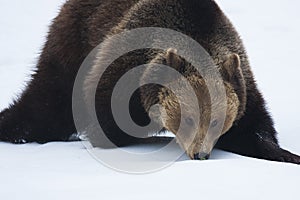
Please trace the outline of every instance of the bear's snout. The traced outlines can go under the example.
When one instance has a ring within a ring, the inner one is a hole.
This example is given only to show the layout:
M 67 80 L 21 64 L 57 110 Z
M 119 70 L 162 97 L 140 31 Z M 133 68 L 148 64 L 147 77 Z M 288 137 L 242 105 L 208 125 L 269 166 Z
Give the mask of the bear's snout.
M 203 152 L 201 153 L 194 154 L 194 160 L 208 160 L 210 156 L 210 154 L 204 153 Z

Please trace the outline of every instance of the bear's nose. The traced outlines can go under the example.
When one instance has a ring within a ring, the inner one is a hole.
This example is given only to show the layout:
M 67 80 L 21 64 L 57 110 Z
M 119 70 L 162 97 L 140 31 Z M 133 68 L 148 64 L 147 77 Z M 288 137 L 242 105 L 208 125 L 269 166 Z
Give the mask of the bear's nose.
M 196 153 L 198 154 L 194 154 L 194 159 L 197 160 L 208 160 L 210 156 L 210 154 L 204 153 Z

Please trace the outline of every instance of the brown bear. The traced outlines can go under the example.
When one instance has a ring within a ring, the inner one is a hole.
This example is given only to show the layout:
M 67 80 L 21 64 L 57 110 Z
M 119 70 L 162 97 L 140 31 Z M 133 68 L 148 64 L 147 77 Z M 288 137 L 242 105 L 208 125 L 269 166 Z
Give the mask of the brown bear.
M 300 164 L 300 157 L 280 148 L 277 140 L 273 122 L 265 106 L 265 102 L 256 85 L 242 41 L 233 26 L 218 6 L 213 0 L 167 0 L 163 1 L 155 0 L 69 0 L 63 7 L 60 14 L 54 21 L 38 63 L 36 72 L 27 88 L 18 100 L 0 114 L 0 140 L 16 143 L 33 142 L 67 141 L 72 134 L 76 132 L 72 114 L 72 94 L 75 78 L 81 64 L 92 49 L 105 40 L 109 44 L 110 37 L 125 30 L 146 27 L 158 27 L 171 29 L 182 33 L 192 38 L 204 47 L 215 62 L 223 78 L 227 98 L 227 102 L 221 102 L 220 107 L 226 107 L 227 112 L 221 136 L 216 144 L 218 148 L 243 155 L 263 159 Z M 170 50 L 166 52 L 155 49 L 144 49 L 130 52 L 113 62 L 105 72 L 97 86 L 96 101 L 96 110 L 98 119 L 108 139 L 118 146 L 122 146 L 141 141 L 141 139 L 126 134 L 115 124 L 110 105 L 113 88 L 122 75 L 136 66 L 148 63 L 150 67 L 141 75 L 141 80 L 153 75 L 150 63 L 160 63 L 169 65 L 180 72 L 191 84 L 197 96 L 201 110 L 210 110 L 211 105 L 203 78 L 198 74 L 193 72 L 193 67 L 182 58 L 176 55 L 177 50 L 170 46 Z M 176 134 L 178 127 L 178 121 L 183 113 L 179 112 L 179 105 L 176 97 L 166 87 L 146 85 L 142 87 L 133 94 L 129 107 L 132 118 L 138 125 L 143 126 L 148 124 L 151 116 L 156 117 L 158 124 L 163 124 L 163 130 L 168 130 Z M 195 129 L 193 108 L 188 107 L 187 114 L 183 116 L 188 130 L 197 134 L 191 145 L 187 146 L 183 139 L 179 136 L 178 141 L 192 159 L 199 159 L 208 158 L 210 151 L 199 152 L 203 147 L 203 138 L 211 113 L 206 114 L 202 113 L 200 129 Z M 102 66 L 97 58 L 95 64 L 86 77 L 84 90 L 88 107 L 92 98 L 90 90 L 95 85 L 97 74 Z M 90 125 L 87 119 L 85 123 L 88 128 L 90 138 L 95 134 L 93 121 Z M 150 109 L 152 105 L 157 103 L 161 104 L 166 113 Z M 106 146 L 100 141 L 90 141 L 96 145 Z M 111 46 L 107 45 L 107 52 L 114 52 Z M 213 121 L 213 126 L 220 126 L 217 119 Z M 190 99 L 183 97 L 188 105 Z M 167 84 L 178 84 L 176 80 Z M 208 145 L 212 145 L 217 141 L 210 141 Z M 182 86 L 183 92 L 187 87 Z

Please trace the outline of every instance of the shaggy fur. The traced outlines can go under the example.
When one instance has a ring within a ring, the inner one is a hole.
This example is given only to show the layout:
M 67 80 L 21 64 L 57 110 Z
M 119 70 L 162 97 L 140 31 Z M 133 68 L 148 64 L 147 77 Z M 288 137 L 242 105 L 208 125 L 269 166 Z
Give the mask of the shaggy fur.
M 72 116 L 72 90 L 75 78 L 80 65 L 91 50 L 104 40 L 109 40 L 110 35 L 124 31 L 122 30 L 143 27 L 158 27 L 169 28 L 183 33 L 191 37 L 202 45 L 213 58 L 218 66 L 223 63 L 220 69 L 223 76 L 228 79 L 237 76 L 229 82 L 237 97 L 239 106 L 233 125 L 219 140 L 217 147 L 246 156 L 277 161 L 290 162 L 300 164 L 300 157 L 280 148 L 277 140 L 273 122 L 265 106 L 265 102 L 256 85 L 243 44 L 236 31 L 230 22 L 213 0 L 75 0 L 69 0 L 63 7 L 59 15 L 54 21 L 39 60 L 36 72 L 27 88 L 18 100 L 0 114 L 0 140 L 16 143 L 35 142 L 66 141 L 72 133 L 76 132 Z M 135 138 L 125 134 L 114 123 L 109 105 L 112 89 L 116 82 L 125 72 L 138 65 L 148 63 L 155 59 L 161 52 L 153 50 L 140 50 L 128 54 L 115 61 L 101 79 L 97 89 L 96 100 L 96 108 L 99 121 L 107 135 L 116 145 L 120 146 L 135 142 Z M 138 91 L 133 95 L 130 107 L 133 118 L 139 125 L 146 125 L 149 121 L 147 110 L 140 92 Z M 89 86 L 95 82 L 94 76 L 101 67 L 101 58 L 95 61 L 95 66 L 86 80 L 86 98 L 92 98 L 89 93 Z M 161 100 L 166 98 L 158 98 L 161 91 L 154 90 L 149 93 L 154 100 L 150 103 L 167 102 Z M 241 73 L 230 74 L 230 67 L 239 61 Z M 229 60 L 229 64 L 223 64 Z

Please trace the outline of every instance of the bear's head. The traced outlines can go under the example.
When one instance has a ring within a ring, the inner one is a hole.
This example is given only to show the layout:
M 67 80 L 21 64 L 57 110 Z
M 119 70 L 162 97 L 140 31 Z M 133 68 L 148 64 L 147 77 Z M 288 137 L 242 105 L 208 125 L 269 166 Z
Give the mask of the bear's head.
M 207 79 L 202 78 L 193 68 L 189 63 L 176 54 L 176 50 L 170 48 L 166 53 L 162 53 L 151 62 L 157 64 L 163 64 L 172 67 L 182 74 L 181 77 L 166 83 L 164 87 L 156 86 L 156 91 L 158 94 L 158 102 L 160 106 L 150 107 L 151 102 L 146 102 L 146 108 L 151 118 L 156 121 L 167 130 L 175 134 L 177 141 L 191 159 L 207 159 L 220 136 L 224 134 L 233 126 L 234 122 L 241 118 L 245 110 L 246 96 L 246 86 L 242 71 L 240 57 L 236 54 L 230 54 L 221 59 L 217 58 L 215 63 L 222 79 L 210 81 L 219 81 L 223 86 L 223 90 L 219 92 L 219 88 L 214 89 L 215 95 L 210 94 L 210 91 L 207 86 Z M 145 72 L 144 78 L 148 75 L 150 76 L 158 72 L 153 66 L 150 70 Z M 154 95 L 148 92 L 154 89 L 150 87 L 146 91 L 142 92 L 142 96 Z M 219 98 L 218 93 L 223 91 L 225 98 Z M 194 93 L 194 98 L 192 98 L 191 93 Z M 221 116 L 222 110 L 225 115 Z

